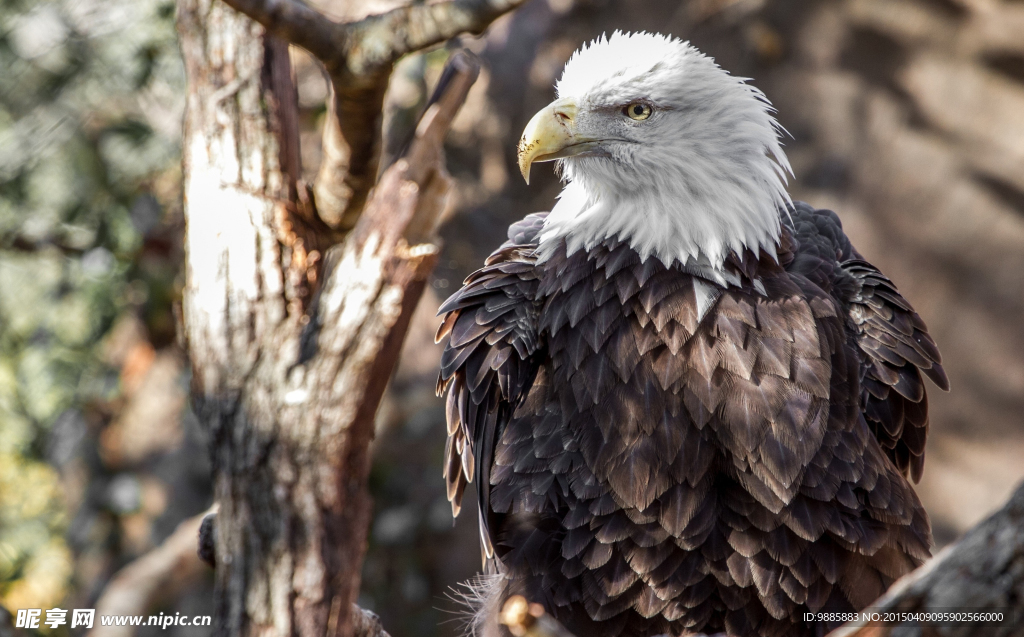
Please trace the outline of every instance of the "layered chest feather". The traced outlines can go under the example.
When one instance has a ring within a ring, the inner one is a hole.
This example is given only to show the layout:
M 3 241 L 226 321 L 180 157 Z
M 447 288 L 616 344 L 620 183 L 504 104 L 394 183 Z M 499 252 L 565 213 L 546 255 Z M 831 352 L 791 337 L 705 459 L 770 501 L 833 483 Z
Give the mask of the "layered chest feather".
M 539 328 L 547 347 L 539 379 L 510 423 L 510 432 L 530 428 L 546 436 L 542 451 L 531 454 L 544 463 L 561 454 L 571 457 L 600 484 L 610 485 L 620 502 L 642 510 L 673 485 L 685 481 L 695 468 L 715 463 L 745 473 L 754 473 L 780 503 L 790 500 L 800 472 L 821 445 L 833 399 L 832 384 L 849 382 L 847 365 L 833 366 L 845 338 L 831 299 L 800 288 L 799 282 L 785 277 L 765 278 L 765 295 L 754 289 L 721 288 L 678 268 L 668 269 L 654 259 L 641 263 L 634 252 L 620 248 L 557 258 L 545 264 L 538 291 L 544 302 Z M 558 462 L 544 465 L 556 474 Z

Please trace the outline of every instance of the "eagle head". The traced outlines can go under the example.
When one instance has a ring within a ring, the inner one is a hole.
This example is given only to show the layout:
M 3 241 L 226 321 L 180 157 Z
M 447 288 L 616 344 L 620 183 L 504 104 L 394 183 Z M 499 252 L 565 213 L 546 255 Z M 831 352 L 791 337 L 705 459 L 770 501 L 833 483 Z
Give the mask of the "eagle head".
M 609 240 L 627 241 L 645 259 L 653 255 L 669 266 L 676 261 L 720 269 L 730 251 L 765 250 L 774 258 L 780 230 L 780 213 L 789 202 L 785 176 L 792 171 L 779 141 L 782 130 L 765 95 L 742 78 L 732 76 L 687 42 L 659 34 L 617 32 L 580 47 L 567 63 L 557 86 L 557 99 L 535 115 L 528 124 L 518 147 L 519 166 L 527 183 L 532 163 L 559 160 L 565 187 L 545 223 L 539 250 L 542 259 L 564 240 L 570 253 Z

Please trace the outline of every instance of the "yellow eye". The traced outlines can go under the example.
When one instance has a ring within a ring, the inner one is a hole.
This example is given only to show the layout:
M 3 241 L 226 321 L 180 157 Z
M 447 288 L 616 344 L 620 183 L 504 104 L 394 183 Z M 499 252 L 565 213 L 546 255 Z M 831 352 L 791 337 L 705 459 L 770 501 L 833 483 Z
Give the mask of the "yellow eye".
M 649 118 L 652 113 L 652 109 L 650 105 L 639 101 L 637 102 L 633 102 L 624 107 L 623 113 L 634 120 L 641 121 Z

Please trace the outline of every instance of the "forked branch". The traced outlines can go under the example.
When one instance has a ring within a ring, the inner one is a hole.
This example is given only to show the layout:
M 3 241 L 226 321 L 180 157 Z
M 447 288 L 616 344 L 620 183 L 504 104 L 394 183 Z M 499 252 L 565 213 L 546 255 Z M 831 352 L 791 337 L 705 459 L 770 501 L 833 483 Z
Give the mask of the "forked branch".
M 355 601 L 370 514 L 369 497 L 366 486 L 370 465 L 369 444 L 374 429 L 374 416 L 397 360 L 414 308 L 419 301 L 440 249 L 435 229 L 451 182 L 444 168 L 442 140 L 480 70 L 473 56 L 459 51 L 452 56 L 428 108 L 421 119 L 406 153 L 385 171 L 356 226 L 327 257 L 335 264 L 325 277 L 315 322 L 317 351 L 306 364 L 307 378 L 320 378 L 335 393 L 341 385 L 337 379 L 347 379 L 343 392 L 332 395 L 318 422 L 318 444 L 329 445 L 326 458 L 340 468 L 345 500 L 337 503 L 329 521 L 330 537 L 337 539 L 331 566 L 336 572 L 336 597 L 343 601 Z M 349 628 L 359 623 L 349 607 L 339 604 L 329 624 L 339 626 L 337 635 L 351 635 Z M 322 390 L 315 386 L 309 388 L 309 394 Z
M 461 33 L 480 33 L 498 17 L 522 4 L 526 0 L 452 0 L 431 4 L 408 5 L 352 23 L 337 23 L 298 0 L 224 0 L 227 4 L 253 18 L 274 35 L 307 50 L 323 63 L 331 78 L 332 88 L 323 142 L 323 158 L 314 189 L 318 215 L 332 228 L 345 232 L 353 228 L 365 204 L 367 194 L 374 184 L 379 158 L 381 118 L 384 96 L 393 65 L 403 55 L 441 43 Z

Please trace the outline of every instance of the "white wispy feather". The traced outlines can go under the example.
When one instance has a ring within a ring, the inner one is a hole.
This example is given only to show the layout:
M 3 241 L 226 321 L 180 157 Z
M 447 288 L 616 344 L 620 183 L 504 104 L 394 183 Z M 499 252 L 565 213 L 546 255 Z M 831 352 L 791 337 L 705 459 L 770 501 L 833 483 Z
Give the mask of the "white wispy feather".
M 464 637 L 501 637 L 501 631 L 498 620 L 506 581 L 503 574 L 480 574 L 468 581 L 461 583 L 449 591 L 448 598 L 464 608 L 457 613 L 465 625 L 461 633 Z
M 616 32 L 609 38 L 600 38 L 579 49 L 568 62 L 557 85 L 558 98 L 573 97 L 577 104 L 576 133 L 601 140 L 611 157 L 576 157 L 560 160 L 565 187 L 545 223 L 538 252 L 546 260 L 563 238 L 570 252 L 590 248 L 610 237 L 626 241 L 645 259 L 653 256 L 670 266 L 674 261 L 719 272 L 729 252 L 761 248 L 774 257 L 780 230 L 780 211 L 790 201 L 785 182 L 792 169 L 779 141 L 782 130 L 765 95 L 742 78 L 734 77 L 685 41 L 657 34 Z M 638 98 L 655 105 L 651 118 L 637 123 L 622 114 L 621 107 Z

